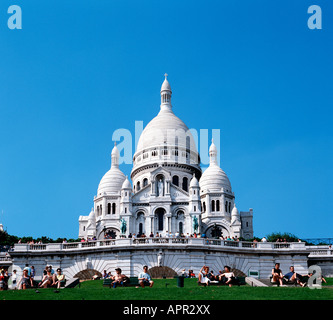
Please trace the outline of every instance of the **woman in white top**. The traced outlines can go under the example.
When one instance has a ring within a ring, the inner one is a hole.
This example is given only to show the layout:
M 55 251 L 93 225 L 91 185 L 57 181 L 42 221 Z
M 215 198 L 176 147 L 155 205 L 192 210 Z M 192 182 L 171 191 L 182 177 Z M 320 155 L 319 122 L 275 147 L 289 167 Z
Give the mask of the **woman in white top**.
M 232 271 L 231 273 L 231 268 L 229 266 L 225 266 L 224 269 L 224 273 L 219 276 L 219 278 L 220 282 L 223 276 L 224 278 L 225 276 L 226 280 L 225 284 L 230 286 L 229 287 L 233 286 L 232 285 L 232 282 L 235 277 L 234 273 Z
M 210 281 L 209 277 L 208 279 L 209 267 L 207 266 L 203 266 L 199 272 L 198 277 L 200 283 L 203 283 L 207 285 L 208 286 Z

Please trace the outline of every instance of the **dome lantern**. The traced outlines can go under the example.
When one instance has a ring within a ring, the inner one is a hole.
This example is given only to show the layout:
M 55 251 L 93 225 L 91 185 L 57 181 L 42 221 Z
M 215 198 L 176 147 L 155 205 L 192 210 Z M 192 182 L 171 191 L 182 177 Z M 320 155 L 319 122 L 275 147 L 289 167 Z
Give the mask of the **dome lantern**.
M 169 109 L 170 110 L 172 108 L 171 103 L 171 96 L 172 94 L 171 87 L 167 79 L 168 74 L 164 73 L 165 79 L 161 87 L 161 92 L 160 90 L 161 98 L 161 110 L 165 109 Z
M 111 167 L 119 167 L 119 160 L 120 154 L 115 141 L 114 147 L 111 153 Z
M 213 140 L 212 138 L 212 143 L 209 149 L 210 160 L 210 164 L 214 164 L 217 165 L 217 149 L 213 141 Z

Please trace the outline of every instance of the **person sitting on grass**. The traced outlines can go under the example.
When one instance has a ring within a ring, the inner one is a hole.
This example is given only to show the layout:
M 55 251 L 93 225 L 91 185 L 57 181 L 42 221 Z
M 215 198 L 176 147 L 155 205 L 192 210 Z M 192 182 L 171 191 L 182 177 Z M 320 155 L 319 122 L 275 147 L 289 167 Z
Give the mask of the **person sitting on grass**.
M 209 276 L 208 278 L 209 272 L 209 267 L 204 265 L 199 272 L 198 277 L 198 278 L 199 283 L 202 283 L 206 285 L 207 286 L 209 285 L 210 281 Z
M 46 273 L 43 277 L 39 285 L 39 287 L 41 287 L 46 288 L 51 286 L 53 282 L 53 277 L 51 273 L 51 271 L 49 268 Z
M 190 269 L 188 272 L 188 278 L 195 278 L 195 274 L 194 274 L 193 270 Z
M 224 283 L 224 284 L 229 286 L 230 288 L 234 282 L 235 278 L 235 276 L 233 272 L 232 272 L 230 267 L 229 266 L 225 266 L 224 269 L 224 273 L 222 273 L 219 277 L 219 281 L 225 282 Z
M 29 275 L 28 274 L 28 270 L 24 268 L 22 276 L 18 284 L 18 289 L 22 289 L 24 290 L 28 288 L 29 286 L 33 287 L 33 284 L 31 279 Z
M 281 285 L 279 286 L 284 286 L 283 283 L 282 278 L 283 280 L 283 275 L 281 270 L 280 268 L 280 264 L 278 263 L 276 263 L 274 268 L 272 270 L 272 278 L 271 282 L 274 283 L 278 283 Z
M 52 286 L 57 286 L 58 290 L 61 286 L 61 282 L 65 280 L 65 275 L 63 274 L 62 273 L 60 268 L 57 269 L 57 274 L 54 274 L 53 277 L 53 281 Z
M 99 280 L 100 278 L 99 274 L 97 273 L 99 272 L 95 272 L 95 273 L 92 278 L 92 280 Z
M 301 280 L 302 276 L 298 274 L 294 271 L 294 266 L 290 266 L 290 272 L 284 275 L 284 278 L 291 283 L 295 283 L 301 285 L 303 287 L 304 287 L 306 283 L 301 282 Z
M 126 279 L 126 276 L 122 274 L 121 273 L 122 270 L 120 268 L 116 268 L 115 270 L 116 272 L 115 276 L 113 276 L 112 280 L 114 281 L 111 284 L 113 288 L 115 288 L 120 285 L 121 286 L 123 286 Z
M 148 273 L 148 266 L 144 266 L 143 268 L 143 272 L 139 273 L 138 278 L 139 284 L 143 289 L 146 286 L 152 287 L 154 283 L 151 279 L 150 275 Z

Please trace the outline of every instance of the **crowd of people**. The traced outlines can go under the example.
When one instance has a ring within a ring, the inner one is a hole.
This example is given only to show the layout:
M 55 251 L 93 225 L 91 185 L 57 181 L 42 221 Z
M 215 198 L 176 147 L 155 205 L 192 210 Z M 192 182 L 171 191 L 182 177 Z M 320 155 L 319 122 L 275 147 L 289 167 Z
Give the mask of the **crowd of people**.
M 115 288 L 119 286 L 125 286 L 131 280 L 126 275 L 122 274 L 122 272 L 121 268 L 116 268 L 115 271 L 116 271 L 115 275 L 112 275 L 110 271 L 107 273 L 104 269 L 103 279 L 110 279 L 112 280 L 111 285 L 114 289 Z M 138 286 L 144 287 L 146 286 L 153 287 L 154 283 L 154 282 L 148 272 L 148 266 L 144 265 L 146 266 L 143 266 L 143 271 L 139 273 L 138 278 Z M 96 273 L 93 277 L 93 281 L 94 280 L 100 279 Z
M 204 265 L 199 272 L 198 277 L 198 282 L 207 286 L 213 283 L 218 284 L 224 285 L 228 285 L 230 287 L 233 285 L 238 284 L 238 282 L 234 272 L 231 271 L 231 267 L 227 266 L 224 266 L 224 271 L 220 270 L 219 270 L 218 274 L 215 275 L 213 270 L 210 270 L 209 266 Z
M 206 234 L 204 233 L 195 233 L 191 234 L 187 233 L 186 234 L 177 232 L 173 233 L 167 231 L 162 233 L 156 232 L 155 235 L 152 231 L 148 236 L 144 233 L 140 233 L 134 234 L 136 233 L 129 233 L 128 237 L 126 238 L 207 238 Z M 233 237 L 221 235 L 218 239 L 222 240 L 235 241 L 239 241 L 239 238 L 236 236 Z M 106 233 L 105 232 L 104 239 L 114 239 L 118 237 L 114 234 Z M 96 238 L 89 238 L 84 241 L 89 241 L 96 240 Z M 125 235 L 119 235 L 118 238 L 125 238 L 127 237 Z
M 61 268 L 58 268 L 55 273 L 52 266 L 46 266 L 43 272 L 42 278 L 40 282 L 35 281 L 35 270 L 34 266 L 26 265 L 22 272 L 21 278 L 17 275 L 17 270 L 13 270 L 11 274 L 8 271 L 8 269 L 4 269 L 0 270 L 0 290 L 14 289 L 23 290 L 30 288 L 44 288 L 53 287 L 58 289 L 65 284 L 65 276 L 62 272 Z M 11 284 L 9 286 L 9 280 L 11 280 Z

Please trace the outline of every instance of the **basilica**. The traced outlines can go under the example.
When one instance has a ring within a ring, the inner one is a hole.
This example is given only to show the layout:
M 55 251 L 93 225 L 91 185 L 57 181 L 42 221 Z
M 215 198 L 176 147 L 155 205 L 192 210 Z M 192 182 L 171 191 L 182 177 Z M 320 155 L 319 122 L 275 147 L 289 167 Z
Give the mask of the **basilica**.
M 136 150 L 133 156 L 133 166 L 129 180 L 119 168 L 119 151 L 116 144 L 111 153 L 111 167 L 101 179 L 94 200 L 94 205 L 89 215 L 79 217 L 79 238 L 93 238 L 101 240 L 107 237 L 127 237 L 131 234 L 148 236 L 152 233 L 164 236 L 171 234 L 178 234 L 186 236 L 196 234 L 205 234 L 208 238 L 225 237 L 234 237 L 248 239 L 253 238 L 253 210 L 245 211 L 239 211 L 236 206 L 234 193 L 227 175 L 220 167 L 217 160 L 218 151 L 212 140 L 209 150 L 210 163 L 208 168 L 202 172 L 200 164 L 200 157 L 193 136 L 185 123 L 174 114 L 171 99 L 172 93 L 171 88 L 166 75 L 160 91 L 161 99 L 160 110 L 156 117 L 152 119 L 144 129 L 138 141 Z

